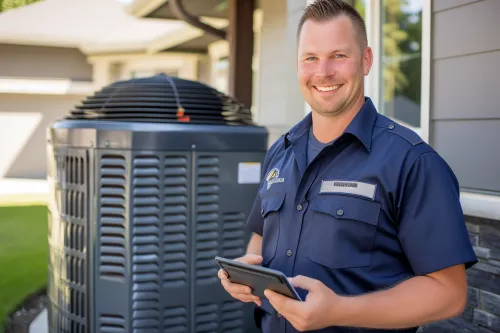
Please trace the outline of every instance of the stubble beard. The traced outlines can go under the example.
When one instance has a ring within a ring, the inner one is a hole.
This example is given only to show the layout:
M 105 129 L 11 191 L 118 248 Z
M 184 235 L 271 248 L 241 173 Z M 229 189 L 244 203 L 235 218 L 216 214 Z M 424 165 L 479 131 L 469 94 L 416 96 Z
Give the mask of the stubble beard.
M 312 109 L 317 113 L 324 116 L 330 117 L 334 117 L 340 115 L 346 111 L 348 104 L 347 98 L 343 96 L 339 98 L 335 101 L 333 105 L 326 106 L 317 101 L 311 96 L 310 100 L 308 102 Z

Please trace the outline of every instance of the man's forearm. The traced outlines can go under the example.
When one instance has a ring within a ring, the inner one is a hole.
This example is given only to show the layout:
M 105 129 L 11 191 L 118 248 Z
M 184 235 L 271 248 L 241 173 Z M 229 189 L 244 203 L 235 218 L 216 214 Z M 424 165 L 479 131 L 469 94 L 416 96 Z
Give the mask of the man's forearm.
M 247 254 L 251 254 L 262 255 L 262 236 L 259 235 L 255 233 L 252 233 L 252 235 L 249 241 L 247 248 Z
M 339 325 L 337 318 L 335 326 L 366 327 L 384 329 L 395 329 L 419 326 L 434 321 L 442 320 L 459 315 L 463 310 L 465 302 L 463 295 L 452 292 L 435 279 L 425 276 L 418 276 L 405 281 L 390 289 L 360 296 L 350 297 L 345 297 L 340 304 L 340 309 L 333 310 L 342 312 Z

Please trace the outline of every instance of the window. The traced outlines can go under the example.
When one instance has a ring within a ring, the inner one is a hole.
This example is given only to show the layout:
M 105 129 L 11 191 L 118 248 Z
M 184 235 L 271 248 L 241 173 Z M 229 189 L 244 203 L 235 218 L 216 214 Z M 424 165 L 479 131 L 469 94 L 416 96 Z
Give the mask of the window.
M 214 75 L 214 80 L 213 84 L 216 89 L 223 93 L 228 94 L 228 89 L 229 89 L 228 85 L 229 67 L 229 57 L 221 57 L 215 62 Z
M 367 81 L 367 93 L 377 105 L 379 112 L 412 129 L 422 135 L 422 127 L 427 128 L 428 124 L 422 124 L 422 112 L 428 113 L 428 105 L 422 97 L 423 72 L 422 62 L 424 41 L 423 36 L 423 15 L 426 9 L 425 0 L 353 0 L 353 4 L 365 19 L 371 46 L 374 52 L 374 62 L 370 76 L 377 76 Z

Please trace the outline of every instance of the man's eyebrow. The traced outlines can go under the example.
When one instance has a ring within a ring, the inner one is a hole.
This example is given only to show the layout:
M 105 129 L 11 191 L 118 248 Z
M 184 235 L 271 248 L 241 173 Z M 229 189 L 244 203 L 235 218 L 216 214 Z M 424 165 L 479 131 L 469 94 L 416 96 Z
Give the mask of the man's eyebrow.
M 331 55 L 334 54 L 342 53 L 346 53 L 350 52 L 350 49 L 346 47 L 347 48 L 339 48 L 334 50 L 328 53 Z M 308 56 L 316 56 L 317 54 L 317 53 L 309 51 L 310 52 L 305 52 L 301 54 L 301 57 Z

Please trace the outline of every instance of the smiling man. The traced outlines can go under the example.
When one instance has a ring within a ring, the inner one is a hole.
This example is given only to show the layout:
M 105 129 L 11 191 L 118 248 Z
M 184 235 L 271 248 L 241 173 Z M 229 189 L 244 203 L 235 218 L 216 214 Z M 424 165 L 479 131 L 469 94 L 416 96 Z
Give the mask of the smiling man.
M 450 167 L 434 150 L 412 131 L 379 114 L 370 99 L 364 96 L 364 77 L 369 73 L 373 59 L 372 50 L 368 47 L 364 22 L 354 9 L 340 0 L 318 0 L 306 8 L 299 26 L 297 67 L 300 90 L 313 111 L 273 144 L 265 158 L 263 181 L 248 220 L 248 226 L 253 233 L 246 255 L 238 260 L 279 270 L 288 275 L 304 301 L 299 302 L 267 290 L 265 299 L 259 299 L 245 286 L 230 283 L 223 271 L 218 271 L 222 286 L 237 300 L 256 303 L 256 318 L 264 333 L 294 332 L 299 331 L 336 332 L 416 332 L 420 325 L 457 316 L 463 311 L 467 296 L 467 283 L 465 270 L 477 261 L 469 240 L 459 199 L 459 184 Z

